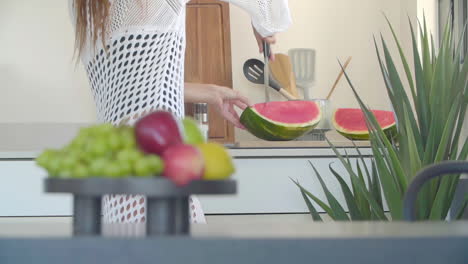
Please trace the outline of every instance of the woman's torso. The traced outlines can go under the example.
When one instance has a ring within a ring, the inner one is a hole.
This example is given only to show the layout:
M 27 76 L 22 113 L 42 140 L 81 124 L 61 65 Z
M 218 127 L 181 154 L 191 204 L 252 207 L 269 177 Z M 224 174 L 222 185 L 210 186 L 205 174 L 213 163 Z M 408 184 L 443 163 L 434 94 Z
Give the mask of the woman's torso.
M 88 43 L 82 53 L 81 59 L 86 69 L 96 105 L 98 120 L 102 122 L 123 123 L 132 123 L 144 114 L 157 109 L 162 109 L 170 111 L 180 117 L 184 114 L 183 94 L 184 74 L 185 28 L 185 8 L 186 0 L 112 0 L 110 9 L 106 43 L 107 53 L 99 39 L 94 49 Z

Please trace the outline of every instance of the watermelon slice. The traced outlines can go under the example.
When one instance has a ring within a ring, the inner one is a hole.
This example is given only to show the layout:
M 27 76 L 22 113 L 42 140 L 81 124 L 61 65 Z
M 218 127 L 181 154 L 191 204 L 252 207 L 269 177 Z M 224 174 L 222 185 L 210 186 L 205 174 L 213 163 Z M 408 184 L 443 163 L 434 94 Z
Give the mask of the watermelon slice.
M 333 122 L 334 126 L 338 132 L 347 138 L 353 140 L 365 140 L 369 139 L 369 132 L 365 120 L 364 112 L 360 109 L 348 108 L 342 108 L 336 110 L 333 116 Z M 376 110 L 372 110 L 373 113 L 382 129 L 387 135 L 391 139 L 396 133 L 396 124 L 394 114 L 392 111 Z
M 283 141 L 292 140 L 297 138 L 312 130 L 319 122 L 321 118 L 321 110 L 317 103 L 312 101 L 277 101 L 275 102 L 261 103 L 245 109 L 240 118 L 241 123 L 245 126 L 248 131 L 258 138 L 270 141 Z

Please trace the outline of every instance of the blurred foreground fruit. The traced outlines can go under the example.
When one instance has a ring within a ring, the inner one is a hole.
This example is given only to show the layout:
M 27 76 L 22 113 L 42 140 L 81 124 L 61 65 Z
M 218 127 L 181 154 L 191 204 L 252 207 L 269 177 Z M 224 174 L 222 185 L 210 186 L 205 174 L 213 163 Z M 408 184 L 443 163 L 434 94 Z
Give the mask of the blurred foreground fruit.
M 187 117 L 183 119 L 184 135 L 184 142 L 187 144 L 200 144 L 205 142 L 205 138 L 203 134 L 197 124 L 192 118 Z
M 164 171 L 163 175 L 173 181 L 177 185 L 182 186 L 187 184 L 191 181 L 201 179 L 204 169 L 204 160 L 201 152 L 195 147 L 191 145 L 184 144 L 180 144 L 171 147 L 164 152 L 162 157 L 164 161 Z
M 62 149 L 54 150 L 46 150 L 36 159 L 36 163 L 47 170 L 50 177 L 75 178 L 98 177 L 109 177 L 114 178 L 132 176 L 153 176 L 160 175 L 164 166 L 162 161 L 157 155 L 146 155 L 137 148 L 135 138 L 133 127 L 127 126 L 123 126 L 115 127 L 110 124 L 100 124 L 81 129 L 77 136 L 66 146 Z
M 157 111 L 145 116 L 138 121 L 135 126 L 135 134 L 137 143 L 141 150 L 147 153 L 161 155 L 168 147 L 182 143 L 181 127 L 173 114 L 165 111 Z
M 215 143 L 206 143 L 197 145 L 203 155 L 205 163 L 205 170 L 203 175 L 203 179 L 208 180 L 219 180 L 226 179 L 234 173 L 235 169 L 231 158 L 229 154 L 223 146 L 219 144 Z

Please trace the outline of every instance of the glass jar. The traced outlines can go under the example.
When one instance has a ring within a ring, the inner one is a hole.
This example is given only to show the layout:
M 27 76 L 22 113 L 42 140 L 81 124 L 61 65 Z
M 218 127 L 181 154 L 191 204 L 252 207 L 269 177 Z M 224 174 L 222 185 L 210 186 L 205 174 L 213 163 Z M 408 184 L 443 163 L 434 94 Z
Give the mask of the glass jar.
M 208 138 L 209 127 L 208 122 L 208 105 L 205 103 L 195 103 L 194 106 L 194 118 L 203 134 L 206 140 Z

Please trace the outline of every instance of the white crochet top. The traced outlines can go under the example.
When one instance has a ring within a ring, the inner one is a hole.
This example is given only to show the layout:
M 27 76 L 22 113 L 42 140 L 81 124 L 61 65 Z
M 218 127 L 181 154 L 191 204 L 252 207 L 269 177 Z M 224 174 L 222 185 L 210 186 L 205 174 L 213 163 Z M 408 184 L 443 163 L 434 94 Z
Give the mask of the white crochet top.
M 110 21 L 107 31 L 106 45 L 108 54 L 104 50 L 100 40 L 94 49 L 89 43 L 82 53 L 81 59 L 86 69 L 97 109 L 97 117 L 99 122 L 124 123 L 132 124 L 143 114 L 159 109 L 168 110 L 180 117 L 184 116 L 184 64 L 185 42 L 185 6 L 188 0 L 111 0 Z M 229 0 L 227 1 L 240 7 L 250 14 L 253 25 L 262 36 L 268 36 L 286 29 L 291 24 L 287 0 Z M 145 222 L 145 199 L 140 196 L 111 196 L 104 198 L 104 221 L 113 222 Z M 193 196 L 190 204 L 192 221 L 204 222 L 204 217 L 197 199 Z M 72 17 L 74 17 L 73 0 L 69 0 Z

